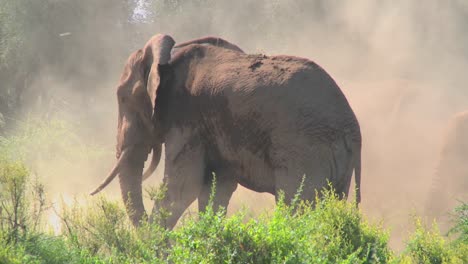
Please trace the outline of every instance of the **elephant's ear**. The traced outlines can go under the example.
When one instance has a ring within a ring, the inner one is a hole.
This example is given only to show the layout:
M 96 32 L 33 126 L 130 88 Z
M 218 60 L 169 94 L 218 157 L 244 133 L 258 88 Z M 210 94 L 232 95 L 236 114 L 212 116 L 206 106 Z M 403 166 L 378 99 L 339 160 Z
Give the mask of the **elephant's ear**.
M 146 67 L 144 67 L 145 72 L 143 76 L 147 76 L 147 91 L 150 98 L 153 109 L 154 111 L 155 105 L 157 92 L 158 86 L 159 88 L 161 78 L 159 70 L 159 66 L 168 64 L 170 60 L 171 56 L 171 51 L 175 43 L 175 42 L 171 36 L 159 34 L 152 37 L 147 43 L 143 49 L 143 58 Z

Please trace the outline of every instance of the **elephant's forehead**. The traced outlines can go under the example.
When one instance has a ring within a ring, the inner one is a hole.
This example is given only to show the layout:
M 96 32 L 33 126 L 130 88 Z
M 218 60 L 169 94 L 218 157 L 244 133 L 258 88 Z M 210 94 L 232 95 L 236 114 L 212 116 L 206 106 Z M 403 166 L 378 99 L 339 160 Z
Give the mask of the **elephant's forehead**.
M 142 52 L 141 50 L 137 50 L 130 55 L 124 67 L 124 69 L 120 78 L 120 83 L 123 83 L 129 81 L 133 75 L 141 70 L 142 64 L 141 66 L 142 58 Z

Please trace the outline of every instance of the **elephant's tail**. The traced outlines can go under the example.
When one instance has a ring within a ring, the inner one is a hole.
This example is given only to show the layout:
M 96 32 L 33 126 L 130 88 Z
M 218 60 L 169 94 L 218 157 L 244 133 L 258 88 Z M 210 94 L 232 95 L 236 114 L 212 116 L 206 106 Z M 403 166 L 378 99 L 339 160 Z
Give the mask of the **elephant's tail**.
M 351 183 L 354 171 L 354 177 L 355 183 L 354 188 L 356 207 L 361 201 L 361 148 L 362 144 L 360 138 L 353 137 L 347 134 L 344 138 L 344 148 L 334 153 L 335 157 L 335 164 L 338 168 L 337 175 L 342 182 L 337 182 L 338 190 L 337 188 L 338 193 L 344 197 L 349 195 L 351 190 Z M 346 167 L 338 167 L 341 165 L 346 165 Z M 336 160 L 340 160 L 343 162 L 336 162 Z
M 361 201 L 361 144 L 358 144 L 358 145 L 353 156 L 354 166 L 355 182 L 356 202 L 357 206 Z
M 353 136 L 354 137 L 348 136 L 345 137 L 345 144 L 347 151 L 349 155 L 348 162 L 348 166 L 346 176 L 347 184 L 345 192 L 348 194 L 350 190 L 351 183 L 353 170 L 354 170 L 355 188 L 355 201 L 357 206 L 361 201 L 361 155 L 362 143 L 361 136 L 357 137 Z

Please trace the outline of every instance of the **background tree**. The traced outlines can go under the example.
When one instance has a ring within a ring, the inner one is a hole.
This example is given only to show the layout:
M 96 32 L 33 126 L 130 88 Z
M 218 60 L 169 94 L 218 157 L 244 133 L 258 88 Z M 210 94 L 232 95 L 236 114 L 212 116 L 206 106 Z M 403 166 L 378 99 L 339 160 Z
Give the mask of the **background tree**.
M 71 0 L 49 0 L 39 1 L 17 0 L 1 0 L 0 8 L 0 110 L 7 125 L 27 111 L 33 111 L 49 113 L 54 110 L 54 104 L 60 102 L 75 105 L 72 101 L 78 101 L 80 105 L 88 104 L 95 93 L 96 87 L 106 81 L 108 72 L 113 70 L 121 64 L 122 56 L 130 48 L 128 39 L 132 37 L 133 23 L 132 18 L 137 0 L 102 0 L 98 1 L 90 0 L 77 1 Z M 57 83 L 67 84 L 55 90 L 50 83 L 51 78 Z M 75 98 L 65 98 L 66 93 L 75 95 Z

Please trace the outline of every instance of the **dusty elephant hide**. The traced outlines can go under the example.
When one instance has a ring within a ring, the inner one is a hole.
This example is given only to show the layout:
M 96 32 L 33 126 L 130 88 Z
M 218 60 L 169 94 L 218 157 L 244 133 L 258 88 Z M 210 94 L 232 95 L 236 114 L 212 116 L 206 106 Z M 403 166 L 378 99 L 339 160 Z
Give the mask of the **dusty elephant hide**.
M 361 136 L 358 122 L 344 95 L 335 82 L 322 68 L 310 60 L 289 56 L 247 55 L 234 44 L 209 38 L 203 41 L 197 40 L 179 46 L 173 57 L 169 60 L 174 41 L 168 35 L 156 35 L 140 50 L 130 56 L 118 87 L 119 121 L 117 150 L 119 161 L 109 177 L 96 191 L 103 189 L 115 176 L 119 175 L 123 197 L 132 220 L 136 225 L 144 214 L 141 193 L 143 164 L 152 148 L 154 157 L 151 168 L 157 165 L 162 143 L 165 144 L 165 169 L 163 181 L 167 187 L 166 197 L 154 209 L 165 208 L 172 213 L 164 224 L 169 228 L 173 227 L 184 210 L 197 198 L 200 211 L 207 206 L 213 172 L 216 176 L 216 192 L 213 205 L 226 207 L 238 184 L 255 191 L 271 193 L 277 197 L 282 190 L 288 203 L 296 193 L 303 178 L 304 186 L 301 199 L 314 200 L 316 190 L 327 187 L 329 181 L 340 195 L 347 196 L 353 172 L 356 174 L 356 187 L 360 188 Z M 360 201 L 360 190 L 356 198 Z

